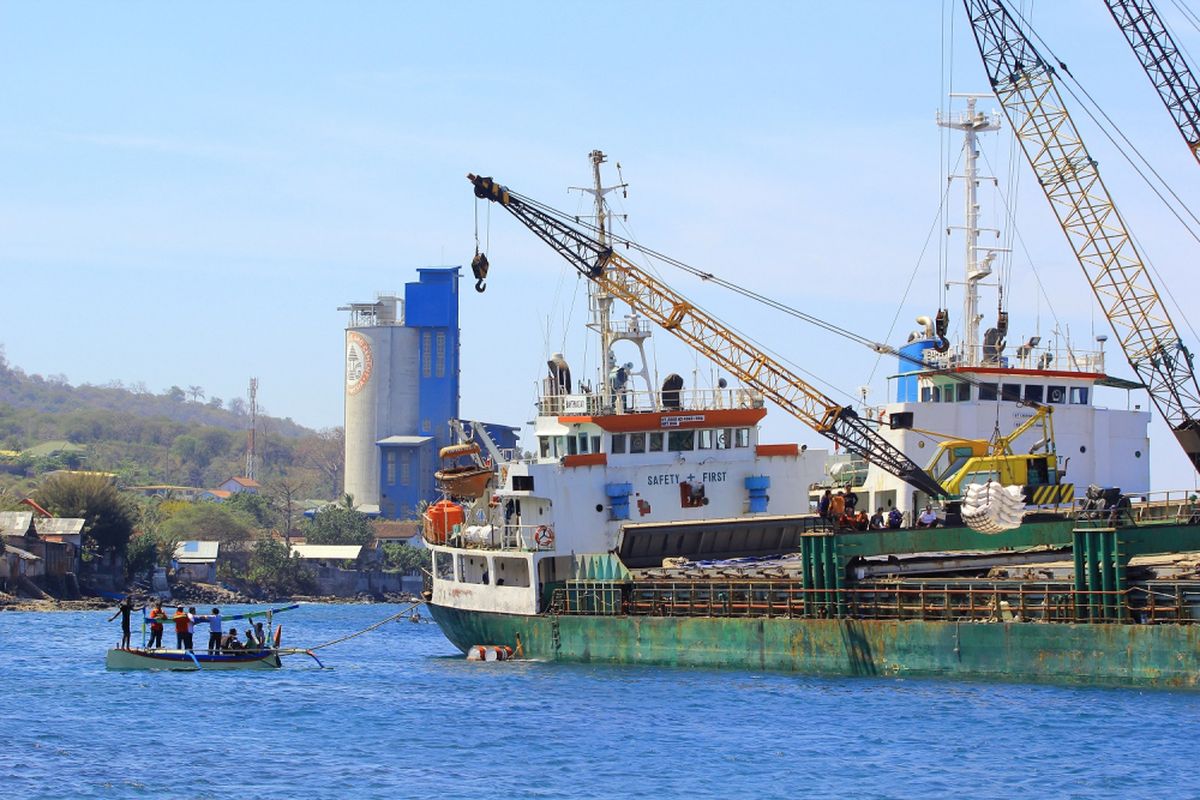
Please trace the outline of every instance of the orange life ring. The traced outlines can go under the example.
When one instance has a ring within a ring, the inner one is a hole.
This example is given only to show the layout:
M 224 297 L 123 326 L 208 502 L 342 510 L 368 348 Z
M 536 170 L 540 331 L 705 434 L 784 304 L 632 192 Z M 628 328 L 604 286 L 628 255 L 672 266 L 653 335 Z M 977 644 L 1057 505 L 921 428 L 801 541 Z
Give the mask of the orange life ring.
M 545 525 L 540 525 L 535 529 L 534 536 L 535 541 L 539 547 L 547 548 L 553 545 L 555 539 L 555 535 L 553 529 Z

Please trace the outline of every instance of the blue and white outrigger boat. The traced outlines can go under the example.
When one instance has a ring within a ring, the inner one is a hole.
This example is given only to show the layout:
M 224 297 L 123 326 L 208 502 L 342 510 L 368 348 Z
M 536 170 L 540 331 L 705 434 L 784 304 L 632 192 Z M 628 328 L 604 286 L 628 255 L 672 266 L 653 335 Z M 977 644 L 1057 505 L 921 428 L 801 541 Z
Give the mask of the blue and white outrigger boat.
M 215 670 L 272 669 L 282 667 L 281 655 L 307 655 L 323 667 L 319 659 L 311 650 L 280 647 L 282 626 L 273 624 L 274 614 L 299 608 L 299 603 L 278 608 L 232 615 L 224 617 L 225 621 L 245 620 L 251 623 L 255 617 L 266 618 L 269 645 L 252 649 L 219 651 L 154 648 L 146 647 L 146 625 L 150 620 L 143 615 L 142 646 L 135 648 L 114 648 L 107 651 L 106 668 L 110 670 L 167 670 L 182 671 Z M 168 617 L 164 623 L 172 621 Z

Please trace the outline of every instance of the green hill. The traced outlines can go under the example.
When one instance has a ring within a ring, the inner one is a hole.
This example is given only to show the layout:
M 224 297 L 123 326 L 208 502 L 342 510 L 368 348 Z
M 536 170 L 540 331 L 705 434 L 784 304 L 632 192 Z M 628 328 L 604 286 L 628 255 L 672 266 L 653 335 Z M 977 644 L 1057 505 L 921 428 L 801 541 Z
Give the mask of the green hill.
M 214 487 L 231 476 L 244 474 L 249 415 L 240 397 L 224 404 L 218 399 L 205 400 L 201 387 L 171 387 L 157 395 L 141 386 L 127 387 L 118 382 L 103 386 L 69 384 L 65 379 L 27 373 L 9 364 L 0 352 L 0 488 L 28 490 L 44 472 L 66 468 L 114 472 L 123 485 L 163 484 Z M 286 479 L 311 496 L 338 497 L 341 491 L 343 440 L 341 428 L 314 431 L 290 420 L 258 414 L 256 475 L 263 484 Z

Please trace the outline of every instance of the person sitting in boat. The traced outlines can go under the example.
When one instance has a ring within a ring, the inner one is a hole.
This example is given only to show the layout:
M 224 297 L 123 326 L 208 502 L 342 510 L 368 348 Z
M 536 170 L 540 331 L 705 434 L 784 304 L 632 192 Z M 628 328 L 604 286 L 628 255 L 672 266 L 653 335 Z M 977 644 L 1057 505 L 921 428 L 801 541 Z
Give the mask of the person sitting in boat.
M 854 526 L 856 530 L 865 531 L 869 529 L 870 525 L 869 519 L 865 511 L 859 511 L 854 517 Z
M 244 649 L 243 643 L 238 639 L 238 630 L 232 627 L 221 643 L 221 651 L 234 651 Z
M 885 516 L 884 518 L 882 506 L 869 518 L 869 530 L 880 530 L 886 528 Z
M 265 645 L 266 639 L 264 623 L 258 622 L 253 627 L 247 628 L 246 635 L 245 650 L 261 650 Z
M 934 528 L 938 523 L 938 517 L 931 507 L 927 505 L 922 513 L 918 518 L 916 527 L 921 528 Z
M 893 507 L 889 512 L 887 518 L 887 528 L 893 530 L 897 530 L 901 528 L 903 523 L 903 515 L 898 508 Z

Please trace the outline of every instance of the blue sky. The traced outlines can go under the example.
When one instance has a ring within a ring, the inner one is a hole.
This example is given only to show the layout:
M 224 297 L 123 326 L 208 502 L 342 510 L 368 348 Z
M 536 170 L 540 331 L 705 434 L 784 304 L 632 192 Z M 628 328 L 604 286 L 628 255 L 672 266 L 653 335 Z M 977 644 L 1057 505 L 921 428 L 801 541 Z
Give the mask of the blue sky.
M 600 147 L 624 166 L 630 230 L 641 242 L 879 340 L 900 309 L 894 342 L 937 306 L 940 239 L 925 247 L 942 189 L 943 140 L 932 120 L 949 90 L 978 91 L 987 85 L 960 8 L 953 2 L 864 2 L 840 3 L 303 3 L 0 2 L 0 269 L 5 281 L 0 336 L 10 361 L 33 373 L 64 374 L 73 382 L 143 382 L 153 390 L 197 384 L 223 399 L 241 393 L 255 374 L 266 410 L 318 428 L 342 423 L 342 303 L 401 288 L 421 266 L 468 263 L 474 248 L 474 203 L 464 173 L 490 174 L 531 197 L 574 212 L 583 201 L 565 188 L 588 181 L 587 152 Z M 546 351 L 566 348 L 579 373 L 594 369 L 595 351 L 574 331 L 585 314 L 584 289 L 562 261 L 506 215 L 479 210 L 493 270 L 487 294 L 463 293 L 463 414 L 519 424 L 529 418 Z M 1032 7 L 1038 30 L 1175 188 L 1193 204 L 1199 171 L 1100 2 L 1066 0 Z M 739 328 L 851 395 L 871 377 L 875 357 L 864 349 L 666 273 L 663 277 Z M 1016 222 L 1060 323 L 1080 341 L 1105 328 L 1061 233 L 1021 162 Z M 1087 142 L 1131 228 L 1176 296 L 1195 292 L 1195 246 L 1094 129 L 1080 120 Z M 1049 307 L 1020 252 L 1014 257 L 1013 336 L 1053 328 Z M 1162 488 L 1196 482 L 1169 433 L 1155 423 L 1153 480 Z M 660 372 L 708 371 L 660 334 L 654 351 Z M 777 411 L 766 422 L 768 439 L 821 441 Z M 983 148 L 999 176 L 1007 175 L 1008 140 L 993 137 Z M 1196 32 L 1171 16 L 1183 45 L 1196 47 Z M 886 366 L 874 371 L 872 400 L 883 398 Z M 956 271 L 962 243 L 952 238 L 946 251 Z M 1130 374 L 1111 347 L 1110 371 Z M 1001 211 L 986 194 L 985 220 Z

